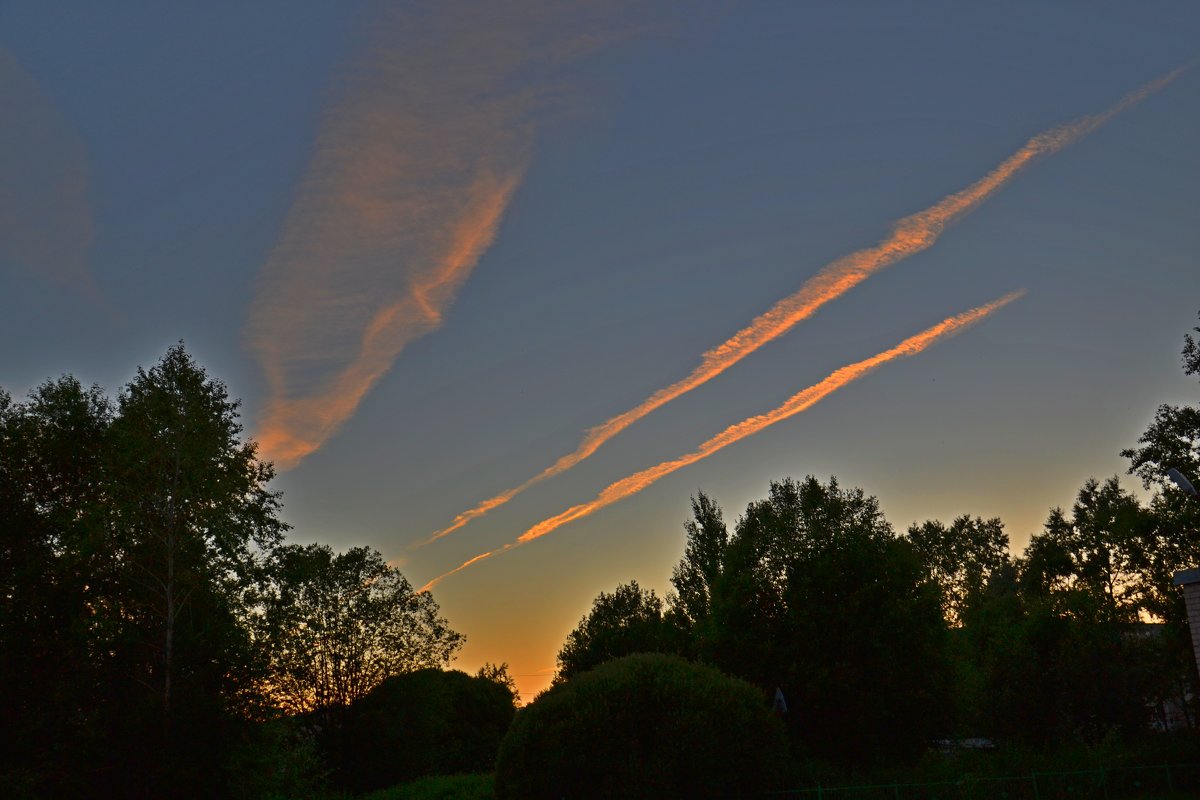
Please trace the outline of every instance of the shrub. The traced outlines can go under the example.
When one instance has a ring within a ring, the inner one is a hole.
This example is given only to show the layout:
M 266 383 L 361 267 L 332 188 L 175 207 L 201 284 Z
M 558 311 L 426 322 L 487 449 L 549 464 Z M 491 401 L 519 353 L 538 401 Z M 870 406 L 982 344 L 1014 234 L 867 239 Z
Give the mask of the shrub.
M 536 800 L 540 798 L 706 798 L 757 792 L 771 788 L 787 757 L 784 733 L 759 689 L 716 670 L 669 655 L 639 654 L 611 661 L 551 688 L 519 713 L 501 745 L 496 771 L 496 796 L 502 800 Z
M 494 681 L 456 671 L 426 669 L 389 678 L 350 709 L 342 742 L 341 783 L 356 792 L 384 788 L 429 775 L 488 772 L 492 769 L 501 739 L 510 725 L 515 711 L 510 691 Z
M 327 771 L 324 767 L 315 737 L 299 717 L 282 717 L 261 722 L 247 723 L 240 740 L 233 747 L 226 769 L 230 797 L 234 800 L 280 800 L 297 797 L 314 798 L 330 797 Z

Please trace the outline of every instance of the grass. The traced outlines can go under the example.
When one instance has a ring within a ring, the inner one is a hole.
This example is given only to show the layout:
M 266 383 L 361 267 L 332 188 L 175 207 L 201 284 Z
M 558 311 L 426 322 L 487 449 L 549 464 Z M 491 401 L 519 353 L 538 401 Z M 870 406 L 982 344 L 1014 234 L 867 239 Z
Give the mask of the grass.
M 493 779 L 492 774 L 466 774 L 447 776 L 430 776 L 413 782 L 363 795 L 359 800 L 494 800 Z
M 1107 797 L 1111 800 L 1183 800 L 1200 796 L 1200 764 L 1195 761 L 1195 738 L 1188 737 L 1175 743 L 1164 738 L 1156 742 L 1156 752 L 1126 752 L 1110 756 L 1101 773 L 1099 761 L 1090 762 L 1078 753 L 1058 753 L 1051 757 L 1023 753 L 1001 754 L 963 754 L 953 759 L 937 759 L 937 769 L 927 764 L 906 774 L 889 773 L 884 779 L 845 775 L 841 781 L 826 775 L 824 791 L 819 796 L 813 780 L 797 779 L 789 792 L 770 793 L 771 800 L 813 800 L 821 795 L 827 800 L 916 799 L 969 797 L 979 800 L 1004 797 L 1049 799 Z M 448 776 L 433 776 L 361 796 L 358 800 L 495 800 L 493 774 L 463 774 Z M 1031 781 L 1036 772 L 1038 789 L 1035 796 Z M 1157 765 L 1150 757 L 1159 756 Z

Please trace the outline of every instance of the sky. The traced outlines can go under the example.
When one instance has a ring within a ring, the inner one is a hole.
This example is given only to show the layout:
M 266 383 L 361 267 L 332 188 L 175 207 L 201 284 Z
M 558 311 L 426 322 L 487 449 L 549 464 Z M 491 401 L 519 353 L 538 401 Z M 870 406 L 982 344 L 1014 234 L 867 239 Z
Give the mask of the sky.
M 682 550 L 690 496 L 706 491 L 732 521 L 777 478 L 832 477 L 873 494 L 898 532 L 922 520 L 1000 516 L 1018 553 L 1055 505 L 1068 507 L 1085 479 L 1125 473 L 1119 451 L 1134 444 L 1160 403 L 1195 403 L 1195 385 L 1179 368 L 1179 350 L 1200 309 L 1200 156 L 1200 8 L 1193 3 L 1010 3 L 577 2 L 36 3 L 0 3 L 0 385 L 17 397 L 64 372 L 115 391 L 179 340 L 242 404 L 246 432 L 275 465 L 293 541 L 376 547 L 418 587 L 428 586 L 452 626 L 468 638 L 455 667 L 507 662 L 527 700 L 550 681 L 559 647 L 599 593 L 633 579 L 663 595 Z

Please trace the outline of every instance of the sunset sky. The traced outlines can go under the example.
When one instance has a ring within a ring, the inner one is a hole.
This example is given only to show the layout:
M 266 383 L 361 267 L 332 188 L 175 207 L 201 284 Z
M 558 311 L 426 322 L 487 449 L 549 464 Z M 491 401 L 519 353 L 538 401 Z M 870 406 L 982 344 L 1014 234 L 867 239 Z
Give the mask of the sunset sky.
M 1161 402 L 1196 403 L 1196 386 L 1179 368 L 1179 349 L 1200 308 L 1200 8 L 1194 3 L 1087 3 L 500 2 L 0 4 L 0 385 L 16 396 L 65 372 L 115 391 L 178 340 L 240 399 L 247 431 L 275 463 L 293 541 L 373 546 L 434 595 L 452 626 L 469 639 L 455 666 L 508 661 L 527 700 L 549 681 L 558 648 L 598 593 L 632 579 L 663 594 L 682 551 L 690 496 L 702 488 L 734 519 L 777 478 L 812 474 L 874 493 L 897 531 L 928 518 L 1001 517 L 1018 553 L 1054 505 L 1069 506 L 1084 479 L 1125 472 L 1118 450 L 1133 445 Z

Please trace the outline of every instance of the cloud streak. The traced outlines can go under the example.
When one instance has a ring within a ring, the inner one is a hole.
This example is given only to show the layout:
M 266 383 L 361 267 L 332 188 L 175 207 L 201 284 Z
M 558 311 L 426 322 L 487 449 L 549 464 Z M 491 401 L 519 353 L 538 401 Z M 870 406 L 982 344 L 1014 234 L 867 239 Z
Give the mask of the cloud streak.
M 268 391 L 256 434 L 262 456 L 284 470 L 296 466 L 336 432 L 407 345 L 441 326 L 458 292 L 496 236 L 506 210 L 525 173 L 538 125 L 546 112 L 565 103 L 570 94 L 569 64 L 637 31 L 615 27 L 608 4 L 508 3 L 449 1 L 378 12 L 364 56 L 343 72 L 338 99 L 322 118 L 313 156 L 263 269 L 245 331 L 247 344 L 262 366 Z
M 89 160 L 84 142 L 53 102 L 10 53 L 0 48 L 0 169 L 0 261 L 32 273 L 60 287 L 73 288 L 104 307 L 111 315 L 115 313 L 101 295 L 89 266 L 89 255 L 94 237 L 93 213 L 89 197 Z
M 517 539 L 498 548 L 478 555 L 428 582 L 420 591 L 426 591 L 444 579 L 486 559 L 525 544 L 550 533 L 568 523 L 580 519 L 642 491 L 667 475 L 711 456 L 728 446 L 754 435 L 770 426 L 801 413 L 831 394 L 892 360 L 916 355 L 941 340 L 960 332 L 1022 296 L 1025 290 L 1019 290 L 987 304 L 949 318 L 878 354 L 838 369 L 821 381 L 795 394 L 782 405 L 767 413 L 751 417 L 729 427 L 703 443 L 695 451 L 635 473 L 608 486 L 591 501 L 574 506 L 529 528 Z
M 589 430 L 576 449 L 525 482 L 503 492 L 456 516 L 448 526 L 432 534 L 423 544 L 434 542 L 506 503 L 533 485 L 569 470 L 596 452 L 603 444 L 656 409 L 711 380 L 769 342 L 780 337 L 828 303 L 886 267 L 931 247 L 949 224 L 965 216 L 1012 179 L 1023 168 L 1040 156 L 1051 154 L 1071 144 L 1174 80 L 1183 71 L 1182 67 L 1140 87 L 1100 114 L 1090 115 L 1036 135 L 984 177 L 926 209 L 896 222 L 889 236 L 873 247 L 862 249 L 829 263 L 794 293 L 780 301 L 721 344 L 703 354 L 699 365 L 686 377 L 658 391 L 638 405 Z

